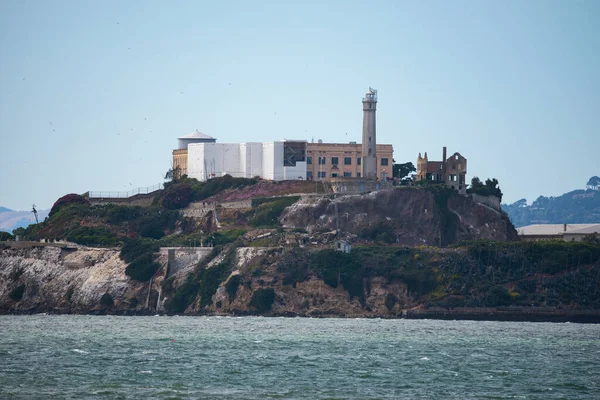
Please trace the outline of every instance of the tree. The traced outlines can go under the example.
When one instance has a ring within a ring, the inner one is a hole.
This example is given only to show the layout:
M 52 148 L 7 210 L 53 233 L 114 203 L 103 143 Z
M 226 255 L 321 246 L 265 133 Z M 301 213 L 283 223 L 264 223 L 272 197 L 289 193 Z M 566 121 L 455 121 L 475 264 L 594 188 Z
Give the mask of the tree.
M 38 215 L 35 204 L 33 204 L 32 207 L 32 212 L 34 215 L 36 220 L 36 224 L 39 224 L 38 217 Z
M 406 177 L 410 174 L 417 171 L 416 170 L 416 169 L 411 161 L 406 163 L 400 164 L 394 164 L 393 167 L 393 177 L 395 178 L 402 179 Z
M 166 173 L 164 179 L 167 180 L 174 181 L 178 181 L 181 177 L 181 170 L 179 166 L 178 166 L 174 168 L 170 168 Z
M 503 194 L 498 184 L 500 184 L 496 178 L 491 179 L 486 179 L 485 184 L 477 177 L 473 177 L 471 183 L 470 187 L 467 191 L 467 193 L 472 193 L 484 196 L 494 196 L 498 197 L 501 202 Z

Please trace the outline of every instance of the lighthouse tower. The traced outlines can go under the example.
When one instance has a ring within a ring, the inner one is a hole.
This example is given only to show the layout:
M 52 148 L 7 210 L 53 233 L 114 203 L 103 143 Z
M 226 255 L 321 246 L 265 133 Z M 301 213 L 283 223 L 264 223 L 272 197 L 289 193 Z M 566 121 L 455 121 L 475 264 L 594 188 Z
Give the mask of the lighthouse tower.
M 362 101 L 363 105 L 363 119 L 362 144 L 361 177 L 373 179 L 377 178 L 376 136 L 376 116 L 377 94 L 377 90 L 370 88 L 369 89 Z

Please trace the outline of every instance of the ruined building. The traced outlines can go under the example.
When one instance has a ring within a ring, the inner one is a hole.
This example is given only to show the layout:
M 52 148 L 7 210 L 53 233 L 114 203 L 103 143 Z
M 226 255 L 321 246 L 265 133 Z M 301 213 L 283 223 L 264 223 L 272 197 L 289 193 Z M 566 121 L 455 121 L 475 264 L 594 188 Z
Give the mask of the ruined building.
M 443 147 L 443 161 L 429 161 L 426 151 L 423 158 L 419 152 L 417 163 L 417 171 L 415 176 L 415 180 L 426 180 L 438 182 L 444 182 L 449 186 L 463 194 L 466 190 L 467 159 L 457 152 L 447 158 L 446 147 Z

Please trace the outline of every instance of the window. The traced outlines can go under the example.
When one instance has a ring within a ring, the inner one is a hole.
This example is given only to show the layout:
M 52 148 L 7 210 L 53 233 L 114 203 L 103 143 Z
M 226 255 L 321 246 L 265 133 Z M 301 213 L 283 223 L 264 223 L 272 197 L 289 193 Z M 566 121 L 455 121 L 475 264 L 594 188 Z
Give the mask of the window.
M 388 158 L 381 158 L 381 166 L 388 166 Z
M 345 157 L 344 160 L 344 165 L 351 165 L 351 157 Z
M 462 170 L 462 164 L 458 164 L 458 170 Z
M 321 171 L 319 172 L 318 173 L 318 178 L 325 178 L 326 176 L 326 172 Z
M 334 165 L 338 165 L 338 161 L 339 161 L 338 157 L 332 157 L 331 160 L 331 164 Z
M 350 172 L 344 172 L 343 175 L 345 177 L 351 177 L 352 175 L 352 173 Z
M 361 177 L 361 173 L 359 172 L 357 172 L 356 177 L 359 178 Z
M 308 165 L 312 164 L 312 157 L 307 157 L 307 163 Z
M 338 174 L 336 173 L 332 173 L 331 176 L 333 178 L 338 177 Z
M 359 156 L 357 159 L 357 165 L 359 165 L 360 167 L 361 163 L 361 159 Z
M 319 157 L 318 162 L 319 165 L 325 165 L 326 163 L 326 157 Z
M 312 180 L 313 178 L 313 172 L 311 171 L 307 171 L 307 180 Z

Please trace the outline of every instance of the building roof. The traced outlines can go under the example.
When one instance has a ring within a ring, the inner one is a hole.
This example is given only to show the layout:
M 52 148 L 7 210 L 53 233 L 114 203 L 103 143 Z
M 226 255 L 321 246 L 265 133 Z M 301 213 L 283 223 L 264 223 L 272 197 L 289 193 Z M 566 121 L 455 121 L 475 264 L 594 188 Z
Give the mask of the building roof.
M 579 229 L 576 229 L 571 231 L 567 231 L 568 234 L 582 234 L 584 235 L 596 233 L 600 234 L 600 224 L 591 224 L 590 226 Z
M 192 133 L 178 138 L 179 139 L 197 139 L 214 140 L 214 138 L 201 132 L 197 130 L 194 130 L 196 131 Z
M 517 229 L 518 235 L 535 236 L 558 236 L 565 233 L 570 234 L 587 234 L 596 232 L 600 232 L 600 223 L 598 224 L 566 224 L 566 230 L 565 228 L 565 224 L 537 224 L 525 226 Z

